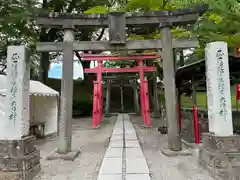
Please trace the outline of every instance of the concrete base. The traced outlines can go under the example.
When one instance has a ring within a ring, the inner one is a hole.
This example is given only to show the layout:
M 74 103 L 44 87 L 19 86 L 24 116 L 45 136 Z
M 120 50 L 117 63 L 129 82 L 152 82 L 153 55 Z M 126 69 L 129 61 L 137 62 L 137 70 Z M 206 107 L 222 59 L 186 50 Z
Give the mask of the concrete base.
M 80 150 L 72 151 L 65 154 L 61 154 L 57 152 L 59 151 L 57 149 L 51 153 L 46 159 L 49 160 L 63 159 L 64 160 L 73 161 L 77 158 L 80 153 Z
M 185 148 L 192 149 L 196 149 L 200 146 L 199 145 L 194 143 L 190 143 L 186 141 L 183 139 L 181 139 L 182 143 L 183 144 Z
M 185 150 L 177 151 L 173 151 L 167 148 L 162 148 L 161 150 L 162 154 L 168 157 L 184 156 L 189 156 L 194 154 L 190 151 L 192 150 Z
M 0 143 L 0 179 L 9 180 L 30 180 L 34 178 L 40 171 L 40 153 L 35 147 L 32 143 L 35 138 L 31 136 L 27 137 L 22 138 L 24 139 L 18 140 L 1 140 Z
M 227 137 L 223 137 L 215 136 L 212 134 L 208 133 L 204 133 L 203 136 L 203 142 L 202 147 L 199 148 L 199 161 L 200 165 L 201 165 L 208 170 L 209 170 L 213 177 L 220 179 L 229 179 L 240 178 L 240 170 L 239 172 L 240 166 L 240 143 L 239 145 L 240 136 L 235 136 L 237 135 Z

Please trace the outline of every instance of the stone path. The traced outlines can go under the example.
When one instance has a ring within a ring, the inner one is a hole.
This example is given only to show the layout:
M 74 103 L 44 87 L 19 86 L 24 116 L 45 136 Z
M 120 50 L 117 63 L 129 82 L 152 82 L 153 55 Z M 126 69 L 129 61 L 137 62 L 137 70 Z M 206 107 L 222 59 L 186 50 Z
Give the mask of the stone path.
M 112 134 L 109 146 L 105 154 L 100 170 L 99 175 L 97 180 L 150 180 L 149 169 L 138 140 L 133 126 L 130 120 L 129 115 L 125 114 L 119 114 Z

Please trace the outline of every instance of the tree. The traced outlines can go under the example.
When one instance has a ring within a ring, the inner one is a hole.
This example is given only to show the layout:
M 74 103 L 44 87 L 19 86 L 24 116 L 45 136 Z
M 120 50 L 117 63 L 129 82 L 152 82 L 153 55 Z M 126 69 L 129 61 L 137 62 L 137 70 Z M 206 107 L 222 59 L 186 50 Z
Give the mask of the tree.
M 43 0 L 40 2 L 37 0 L 12 0 L 12 4 L 4 0 L 0 0 L 0 14 L 2 18 L 0 22 L 3 22 L 0 28 L 1 35 L 0 36 L 0 40 L 2 40 L 0 44 L 0 59 L 3 65 L 5 64 L 6 58 L 6 50 L 8 45 L 15 45 L 24 43 L 28 45 L 30 50 L 35 56 L 32 57 L 38 57 L 40 59 L 37 59 L 38 63 L 34 63 L 35 66 L 38 65 L 40 66 L 40 79 L 43 83 L 47 83 L 49 65 L 50 65 L 50 53 L 43 53 L 36 56 L 35 45 L 37 41 L 51 42 L 56 41 L 62 41 L 63 32 L 60 30 L 52 28 L 43 28 L 36 26 L 33 21 L 29 21 L 29 16 L 39 12 L 48 12 L 53 11 L 57 12 L 78 13 L 82 13 L 88 9 L 94 7 L 98 5 L 104 6 L 111 5 L 108 0 L 86 0 L 88 1 L 80 0 L 73 0 L 69 1 L 61 0 Z M 104 33 L 104 28 L 98 34 L 98 29 L 92 29 L 76 29 L 76 40 L 90 40 L 94 37 L 97 41 L 101 39 Z M 88 67 L 90 63 L 86 62 L 82 62 L 84 67 Z M 78 52 L 75 52 L 80 61 L 81 60 Z

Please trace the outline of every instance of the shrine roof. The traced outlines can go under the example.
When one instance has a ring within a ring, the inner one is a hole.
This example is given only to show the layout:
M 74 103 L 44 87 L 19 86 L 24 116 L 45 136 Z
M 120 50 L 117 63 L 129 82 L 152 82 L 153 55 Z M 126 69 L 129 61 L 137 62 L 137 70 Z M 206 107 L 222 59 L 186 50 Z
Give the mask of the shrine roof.
M 38 81 L 30 80 L 29 87 L 30 88 L 29 91 L 31 95 L 36 96 L 59 96 L 59 92 L 58 92 L 51 88 Z M 4 75 L 0 75 L 0 94 L 2 95 L 6 95 L 7 91 L 7 77 Z
M 192 79 L 193 77 L 194 79 L 194 81 L 198 84 L 204 84 L 205 87 L 205 59 L 203 59 L 198 61 L 184 66 L 179 68 L 178 69 L 176 72 L 176 83 L 177 87 L 187 86 L 185 87 L 191 86 L 191 83 L 189 83 Z M 231 82 L 235 79 L 240 77 L 240 57 L 232 56 L 234 55 L 229 55 L 229 64 L 230 78 Z

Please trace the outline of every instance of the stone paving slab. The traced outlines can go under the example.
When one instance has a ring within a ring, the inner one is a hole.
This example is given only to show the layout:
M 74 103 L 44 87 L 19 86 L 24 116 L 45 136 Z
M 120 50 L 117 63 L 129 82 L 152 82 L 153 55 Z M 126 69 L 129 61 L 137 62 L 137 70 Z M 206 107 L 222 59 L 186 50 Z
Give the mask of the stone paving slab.
M 99 174 L 101 175 L 104 174 L 122 174 L 122 158 L 104 158 L 101 166 Z
M 96 180 L 122 180 L 122 175 L 121 174 L 119 175 L 120 174 L 111 175 L 107 174 L 109 175 L 102 175 L 98 176 L 98 179 Z M 131 180 L 130 178 L 129 180 Z M 139 180 L 141 180 L 140 178 Z
M 123 148 L 123 140 L 111 140 L 109 146 L 110 147 L 115 148 L 113 147 L 118 148 Z
M 99 174 L 98 180 L 150 180 L 149 171 L 147 163 L 143 153 L 140 146 L 135 130 L 132 124 L 128 115 L 124 114 L 119 114 L 118 119 L 115 125 L 110 141 L 109 146 L 105 154 Z M 124 117 L 124 122 L 123 120 Z
M 132 158 L 144 158 L 143 152 L 142 152 L 141 148 L 126 148 L 126 157 L 127 159 Z
M 140 144 L 139 144 L 138 140 L 126 140 L 126 142 L 125 147 L 128 148 L 140 148 Z
M 123 152 L 123 148 L 114 148 L 110 147 L 110 149 L 109 147 L 105 155 L 106 158 L 122 158 Z
M 127 174 L 126 176 L 126 180 L 151 180 L 149 174 Z
M 111 141 L 118 140 L 123 140 L 124 136 L 123 138 L 123 134 L 115 134 L 111 136 Z
M 126 162 L 126 173 L 129 174 L 148 174 L 150 173 L 148 168 L 147 163 L 145 158 L 130 158 L 128 159 L 127 157 Z
M 123 129 L 121 128 L 118 128 L 114 129 L 113 133 L 114 135 L 117 134 L 123 134 Z
M 136 134 L 125 134 L 125 140 L 137 140 L 137 138 Z

